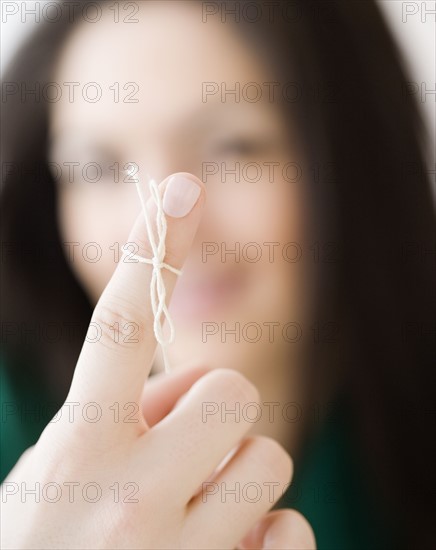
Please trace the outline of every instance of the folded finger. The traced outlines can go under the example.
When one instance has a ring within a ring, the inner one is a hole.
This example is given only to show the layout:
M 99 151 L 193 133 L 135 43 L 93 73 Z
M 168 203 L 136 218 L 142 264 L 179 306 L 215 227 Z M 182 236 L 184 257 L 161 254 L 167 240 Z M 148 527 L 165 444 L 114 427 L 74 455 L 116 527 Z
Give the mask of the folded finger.
M 188 508 L 188 526 L 204 526 L 197 536 L 198 543 L 204 548 L 234 548 L 244 535 L 274 504 L 282 495 L 284 489 L 290 481 L 292 473 L 292 462 L 288 454 L 275 440 L 265 437 L 253 437 L 245 440 L 237 452 L 213 480 L 204 483 L 203 491 L 193 499 Z M 207 541 L 213 541 L 209 546 Z

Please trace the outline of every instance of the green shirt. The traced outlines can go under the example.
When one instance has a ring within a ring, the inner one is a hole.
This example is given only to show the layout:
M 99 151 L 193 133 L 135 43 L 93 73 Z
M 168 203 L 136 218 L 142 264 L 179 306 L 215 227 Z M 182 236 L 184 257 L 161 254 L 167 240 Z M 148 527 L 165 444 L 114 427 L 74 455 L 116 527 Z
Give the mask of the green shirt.
M 62 404 L 49 399 L 39 380 L 26 374 L 26 378 L 17 370 L 12 373 L 10 369 L 6 369 L 3 361 L 0 361 L 0 393 L 1 405 L 0 428 L 0 481 L 2 482 L 22 454 L 27 448 L 36 443 L 40 435 L 47 424 L 53 417 Z
M 308 446 L 299 462 L 296 466 L 292 484 L 279 504 L 283 507 L 297 509 L 309 520 L 315 534 L 319 550 L 358 550 L 399 548 L 398 544 L 392 539 L 392 535 L 386 525 L 381 523 L 377 513 L 377 495 L 371 494 L 366 471 L 357 452 L 352 443 L 351 426 L 347 420 L 348 416 L 343 404 L 338 402 L 331 420 L 324 423 L 316 439 Z

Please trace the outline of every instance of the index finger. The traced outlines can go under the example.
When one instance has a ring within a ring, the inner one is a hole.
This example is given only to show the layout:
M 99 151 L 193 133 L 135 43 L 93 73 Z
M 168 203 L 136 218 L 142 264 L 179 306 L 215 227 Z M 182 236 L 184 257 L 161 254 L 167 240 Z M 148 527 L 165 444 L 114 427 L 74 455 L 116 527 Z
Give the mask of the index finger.
M 92 315 L 91 324 L 100 332 L 97 342 L 84 342 L 76 368 L 70 392 L 76 400 L 92 400 L 103 404 L 119 400 L 138 403 L 145 381 L 149 374 L 156 347 L 153 324 L 154 320 L 150 297 L 150 284 L 154 267 L 148 264 L 123 259 L 118 265 L 109 283 L 103 292 Z M 197 178 L 189 173 L 177 173 L 164 180 L 159 186 L 167 221 L 166 250 L 164 262 L 177 269 L 181 268 L 188 254 L 200 221 L 205 198 L 204 184 Z M 136 255 L 149 259 L 154 256 L 148 237 L 144 214 L 140 214 L 133 227 L 128 242 L 137 244 Z M 168 303 L 177 278 L 176 274 L 162 267 L 162 275 Z M 151 196 L 146 205 L 154 230 L 157 208 Z M 131 337 L 113 338 L 116 330 L 125 331 Z

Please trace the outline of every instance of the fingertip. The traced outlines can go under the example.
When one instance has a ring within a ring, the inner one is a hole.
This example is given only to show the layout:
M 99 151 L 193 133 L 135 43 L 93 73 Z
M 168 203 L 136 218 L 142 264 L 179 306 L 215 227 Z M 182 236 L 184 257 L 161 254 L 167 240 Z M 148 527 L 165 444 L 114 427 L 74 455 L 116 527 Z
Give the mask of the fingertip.
M 299 511 L 292 509 L 281 509 L 270 512 L 255 524 L 251 530 L 237 546 L 237 550 L 316 550 L 316 539 L 312 528 L 306 518 Z
M 262 548 L 265 550 L 279 550 L 285 548 L 297 550 L 316 550 L 316 539 L 312 527 L 304 516 L 296 510 L 279 510 L 275 519 L 271 522 L 264 535 L 263 544 Z
M 192 174 L 185 172 L 181 172 L 170 175 L 162 184 L 164 188 L 163 203 L 164 213 L 174 218 L 182 218 L 186 216 L 198 205 L 202 205 L 205 194 L 205 187 L 202 181 Z

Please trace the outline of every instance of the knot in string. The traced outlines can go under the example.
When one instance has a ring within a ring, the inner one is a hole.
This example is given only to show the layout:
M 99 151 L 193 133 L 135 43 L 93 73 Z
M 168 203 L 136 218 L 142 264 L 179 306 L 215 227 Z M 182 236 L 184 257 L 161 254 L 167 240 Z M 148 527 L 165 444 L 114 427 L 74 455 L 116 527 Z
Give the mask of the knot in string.
M 170 372 L 170 367 L 166 351 L 166 347 L 174 342 L 175 334 L 174 326 L 166 304 L 166 290 L 162 274 L 162 269 L 166 269 L 177 275 L 181 275 L 182 271 L 175 268 L 164 262 L 166 251 L 165 241 L 167 230 L 167 224 L 163 206 L 162 198 L 157 184 L 154 179 L 148 178 L 150 194 L 154 201 L 157 208 L 156 219 L 156 228 L 158 241 L 156 241 L 149 214 L 146 205 L 146 201 L 143 190 L 138 177 L 132 173 L 132 168 L 126 171 L 133 177 L 140 200 L 153 257 L 149 259 L 131 253 L 128 249 L 126 244 L 122 246 L 123 257 L 128 256 L 129 260 L 133 259 L 139 262 L 149 264 L 153 266 L 150 284 L 150 297 L 154 320 L 153 326 L 156 339 L 161 347 L 166 372 Z M 169 339 L 165 339 L 163 333 L 163 325 L 166 318 L 170 331 Z

